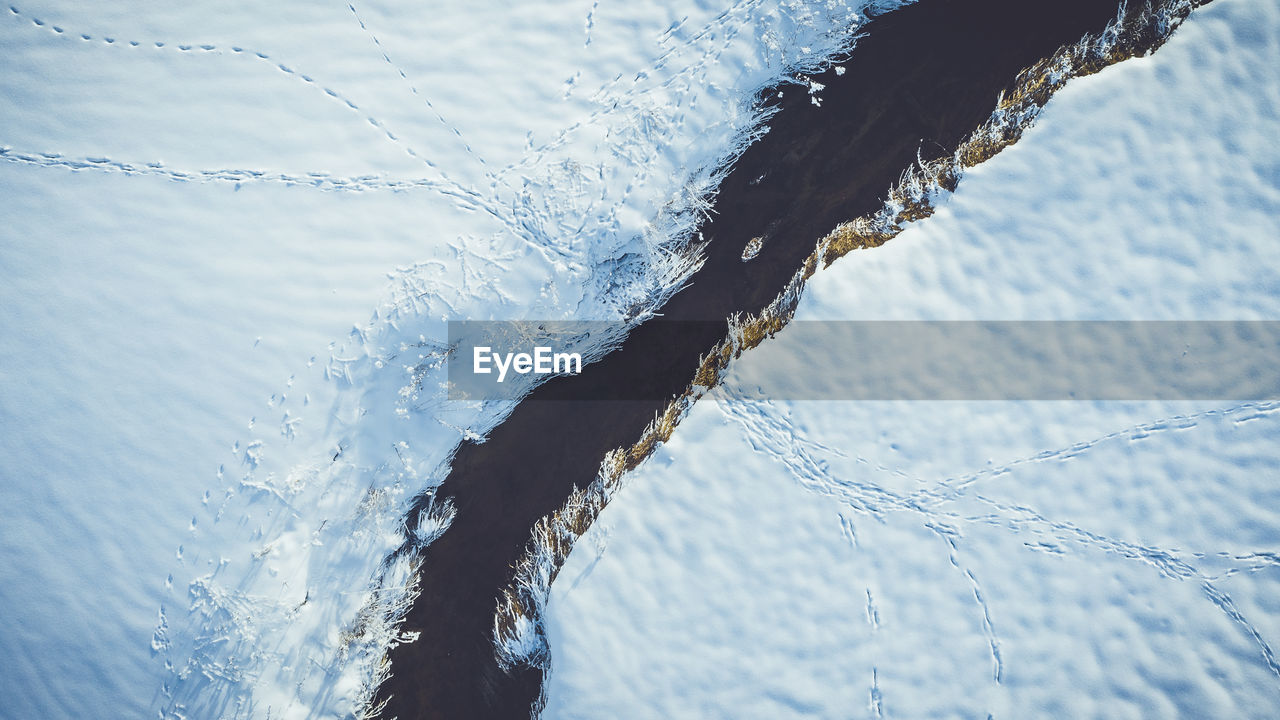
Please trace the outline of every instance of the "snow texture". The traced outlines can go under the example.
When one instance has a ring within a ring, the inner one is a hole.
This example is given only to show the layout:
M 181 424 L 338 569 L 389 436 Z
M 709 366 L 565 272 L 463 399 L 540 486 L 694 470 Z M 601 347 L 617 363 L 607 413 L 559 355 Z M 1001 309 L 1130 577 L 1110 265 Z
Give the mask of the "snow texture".
M 723 397 L 696 405 L 667 444 L 633 474 L 576 547 L 553 586 L 546 614 L 552 668 L 544 717 L 903 717 L 1272 717 L 1280 702 L 1280 585 L 1279 404 L 1196 402 L 752 402 Z M 1280 1 L 1219 0 L 1197 11 L 1162 50 L 1069 83 L 1017 145 L 970 171 L 937 211 L 879 249 L 855 251 L 810 279 L 796 320 L 877 319 L 1280 319 L 1280 147 L 1280 37 Z M 755 359 L 750 351 L 737 361 L 745 371 Z
M 4 523 L 0 530 L 0 654 L 9 659 L 0 689 L 1 717 L 335 717 L 358 713 L 384 669 L 379 660 L 397 634 L 415 550 L 445 532 L 453 509 L 439 502 L 406 534 L 407 503 L 438 485 L 461 438 L 479 438 L 511 405 L 447 403 L 440 392 L 446 319 L 635 319 L 643 316 L 697 266 L 695 228 L 728 161 L 764 129 L 756 91 L 841 58 L 865 13 L 897 2 L 750 0 L 698 6 L 656 0 L 630 3 L 456 3 L 426 7 L 385 3 L 87 4 L 44 2 L 0 7 L 6 73 L 0 78 L 0 270 L 0 356 Z

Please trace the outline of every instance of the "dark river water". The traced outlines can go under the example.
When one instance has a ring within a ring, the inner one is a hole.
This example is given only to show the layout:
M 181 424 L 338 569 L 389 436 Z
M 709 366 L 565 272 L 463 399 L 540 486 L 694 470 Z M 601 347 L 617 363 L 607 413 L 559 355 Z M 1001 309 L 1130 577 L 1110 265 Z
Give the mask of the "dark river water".
M 758 312 L 780 292 L 823 236 L 838 223 L 878 210 L 889 187 L 920 156 L 929 159 L 951 154 L 961 140 L 991 114 L 1000 91 L 1010 86 L 1020 69 L 1104 26 L 1117 12 L 1117 0 L 1076 0 L 1048 3 L 1032 0 L 924 0 L 871 21 L 840 76 L 830 71 L 815 79 L 824 85 L 821 108 L 813 105 L 804 86 L 786 86 L 765 95 L 780 108 L 765 136 L 743 154 L 724 181 L 711 219 L 700 229 L 710 241 L 706 265 L 660 310 L 667 319 L 718 321 L 682 324 L 679 332 L 642 325 L 616 351 L 576 376 L 558 378 L 538 388 L 481 444 L 462 445 L 439 495 L 452 499 L 458 511 L 450 529 L 424 551 L 420 595 L 405 621 L 404 630 L 422 633 L 417 641 L 397 647 L 390 655 L 393 676 L 380 688 L 379 699 L 389 699 L 385 718 L 527 718 L 541 690 L 542 671 L 533 667 L 505 673 L 496 663 L 491 634 L 496 600 L 529 541 L 532 525 L 559 508 L 574 488 L 592 482 L 607 451 L 632 444 L 666 401 L 608 400 L 619 387 L 645 387 L 630 397 L 667 398 L 685 390 L 701 356 L 725 335 L 723 320 L 735 312 Z M 771 235 L 754 261 L 740 259 L 747 240 L 769 230 Z

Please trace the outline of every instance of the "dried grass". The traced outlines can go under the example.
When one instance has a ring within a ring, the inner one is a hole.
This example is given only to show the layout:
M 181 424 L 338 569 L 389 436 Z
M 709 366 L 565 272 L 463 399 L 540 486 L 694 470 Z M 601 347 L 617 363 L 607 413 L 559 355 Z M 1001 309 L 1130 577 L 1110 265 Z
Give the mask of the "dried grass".
M 1016 142 L 1035 121 L 1049 99 L 1071 79 L 1090 75 L 1121 61 L 1151 53 L 1162 45 L 1193 9 L 1211 0 L 1163 0 L 1134 11 L 1122 4 L 1115 20 L 1101 33 L 1061 49 L 1018 74 L 1012 91 L 1001 95 L 991 116 L 965 139 L 951 156 L 930 160 L 919 159 L 888 191 L 886 202 L 878 212 L 843 223 L 823 237 L 781 294 L 758 315 L 730 317 L 726 337 L 703 356 L 690 385 L 658 414 L 632 446 L 613 450 L 604 458 L 596 480 L 586 488 L 577 488 L 560 510 L 539 520 L 525 555 L 514 569 L 512 581 L 498 599 L 493 629 L 500 660 L 507 668 L 522 663 L 545 668 L 547 653 L 541 618 L 550 586 L 577 538 L 585 533 L 629 471 L 636 468 L 670 437 L 691 406 L 720 382 L 733 360 L 789 324 L 806 282 L 816 271 L 855 250 L 879 247 L 900 234 L 908 224 L 933 215 L 938 197 L 955 190 L 965 170 L 986 161 Z

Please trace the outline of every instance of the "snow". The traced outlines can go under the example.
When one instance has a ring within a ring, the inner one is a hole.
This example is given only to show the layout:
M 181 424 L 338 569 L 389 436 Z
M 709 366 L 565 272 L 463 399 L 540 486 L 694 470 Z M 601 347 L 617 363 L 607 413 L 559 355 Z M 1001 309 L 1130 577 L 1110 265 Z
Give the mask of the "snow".
M 407 556 L 387 559 L 391 549 L 427 544 L 447 526 L 452 509 L 438 504 L 413 538 L 404 538 L 402 522 L 409 498 L 438 484 L 459 439 L 479 436 L 509 408 L 444 402 L 440 351 L 448 319 L 615 319 L 643 315 L 697 263 L 683 251 L 722 165 L 760 130 L 754 90 L 839 57 L 849 37 L 842 30 L 875 2 L 745 1 L 688 7 L 681 3 L 456 3 L 426 8 L 381 3 L 86 6 L 62 1 L 0 7 L 6 73 L 0 79 L 0 270 L 0 358 L 4 523 L 0 530 L 0 652 L 10 659 L 0 691 L 2 717 L 331 717 L 354 712 L 367 696 L 406 594 Z
M 1280 669 L 1273 652 L 1280 630 L 1276 471 L 1280 408 L 1276 403 L 1156 402 L 753 402 L 723 396 L 697 404 L 666 445 L 633 474 L 576 547 L 552 588 L 546 618 L 553 665 L 543 717 L 1270 717 L 1280 702 Z M 1161 51 L 1067 84 L 1017 145 L 968 173 L 938 212 L 879 249 L 855 251 L 812 278 L 796 320 L 1181 320 L 1280 319 L 1280 251 L 1274 242 L 1279 214 L 1280 40 L 1265 30 L 1280 23 L 1280 3 L 1218 0 L 1196 12 Z M 763 354 L 747 352 L 729 372 L 748 376 Z M 833 366 L 811 371 L 836 375 L 854 370 Z M 787 344 L 790 328 L 770 342 Z

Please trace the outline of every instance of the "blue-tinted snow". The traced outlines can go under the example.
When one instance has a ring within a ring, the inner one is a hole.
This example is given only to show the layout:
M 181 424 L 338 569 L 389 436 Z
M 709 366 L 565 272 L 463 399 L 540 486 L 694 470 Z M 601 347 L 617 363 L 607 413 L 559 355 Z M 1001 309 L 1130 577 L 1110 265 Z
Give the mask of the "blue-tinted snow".
M 374 679 L 408 567 L 378 565 L 399 542 L 405 501 L 441 478 L 441 463 L 461 437 L 483 431 L 498 411 L 439 405 L 437 354 L 447 318 L 613 319 L 655 300 L 690 264 L 665 252 L 689 233 L 722 162 L 758 127 L 751 93 L 776 78 L 819 65 L 849 39 L 842 30 L 873 2 L 744 1 L 694 6 L 676 2 L 391 4 L 385 3 L 96 4 L 39 1 L 0 7 L 5 72 L 0 77 L 0 379 L 4 522 L 0 527 L 0 653 L 8 659 L 0 692 L 2 717 L 334 716 L 354 709 Z M 438 529 L 449 520 L 444 506 L 428 526 Z
M 574 551 L 554 586 L 547 616 L 553 667 L 544 717 L 996 717 L 1272 717 L 1280 703 L 1280 566 L 1280 407 L 1210 403 L 703 403 L 613 500 Z M 1017 145 L 967 175 L 939 212 L 881 248 L 853 253 L 812 278 L 796 317 L 804 319 L 1280 319 L 1280 147 L 1280 1 L 1219 0 L 1195 13 L 1162 50 L 1068 85 Z

